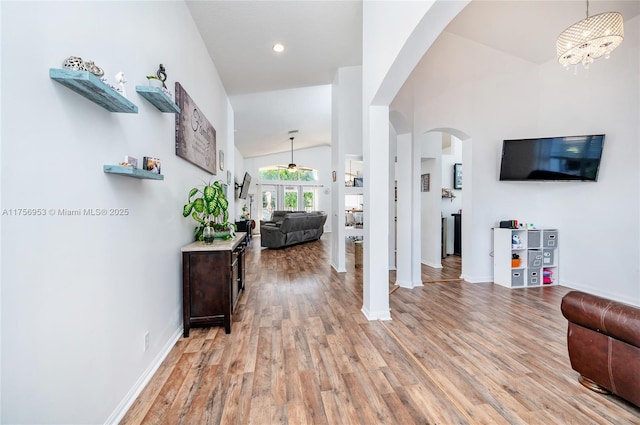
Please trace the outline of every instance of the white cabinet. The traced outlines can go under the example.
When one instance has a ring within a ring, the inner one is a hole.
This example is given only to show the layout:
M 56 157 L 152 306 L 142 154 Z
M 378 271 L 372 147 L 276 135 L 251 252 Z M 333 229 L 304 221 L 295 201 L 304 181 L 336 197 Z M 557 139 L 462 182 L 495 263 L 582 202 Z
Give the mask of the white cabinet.
M 553 285 L 558 283 L 558 229 L 514 229 L 494 228 L 494 283 L 510 288 L 531 287 L 546 285 Z

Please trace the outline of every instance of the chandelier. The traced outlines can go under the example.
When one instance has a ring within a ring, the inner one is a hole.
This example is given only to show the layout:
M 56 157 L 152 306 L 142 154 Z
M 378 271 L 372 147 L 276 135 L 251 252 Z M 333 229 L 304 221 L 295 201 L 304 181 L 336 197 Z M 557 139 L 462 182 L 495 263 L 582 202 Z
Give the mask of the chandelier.
M 623 18 L 619 12 L 608 12 L 589 16 L 589 0 L 586 0 L 586 18 L 572 25 L 560 34 L 556 43 L 558 62 L 566 68 L 570 65 L 581 63 L 586 69 L 596 59 L 603 55 L 608 59 L 611 52 L 622 43 L 624 35 Z

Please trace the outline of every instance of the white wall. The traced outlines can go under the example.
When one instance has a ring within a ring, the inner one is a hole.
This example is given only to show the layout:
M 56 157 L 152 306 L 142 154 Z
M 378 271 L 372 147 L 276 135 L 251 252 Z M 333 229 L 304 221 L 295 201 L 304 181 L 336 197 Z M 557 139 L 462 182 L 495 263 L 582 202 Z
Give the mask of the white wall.
M 2 124 L 1 135 L 2 209 L 41 208 L 48 210 L 87 208 L 128 208 L 126 216 L 2 216 L 2 423 L 37 423 L 96 424 L 117 419 L 123 404 L 181 333 L 181 266 L 180 247 L 192 241 L 193 220 L 182 218 L 181 211 L 189 189 L 211 176 L 174 154 L 174 115 L 161 113 L 135 92 L 135 84 L 146 84 L 144 76 L 155 71 L 161 62 L 166 66 L 170 84 L 180 81 L 217 131 L 217 148 L 225 151 L 227 167 L 233 166 L 232 112 L 214 67 L 184 2 L 105 2 L 2 2 Z M 109 112 L 49 78 L 49 67 L 58 68 L 69 54 L 95 61 L 112 81 L 116 71 L 126 71 L 128 98 L 139 106 L 139 114 L 118 114 Z M 119 163 L 127 153 L 140 159 L 147 154 L 161 158 L 164 181 L 139 180 L 102 173 L 103 164 Z M 150 348 L 144 352 L 144 333 L 150 332 Z
M 467 281 L 492 281 L 492 228 L 500 220 L 510 218 L 560 229 L 560 284 L 640 305 L 640 291 L 637 260 L 639 255 L 638 222 L 638 137 L 639 92 L 638 27 L 639 17 L 625 23 L 625 41 L 612 55 L 610 60 L 598 59 L 586 74 L 581 68 L 576 75 L 565 71 L 553 60 L 538 66 L 449 33 L 443 33 L 413 72 L 409 84 L 417 103 L 414 110 L 414 135 L 444 127 L 456 129 L 469 135 L 471 141 L 463 141 L 465 172 L 465 194 L 462 207 L 466 219 L 463 235 L 463 275 Z M 498 173 L 502 139 L 511 138 L 582 134 L 607 133 L 598 183 L 564 182 L 498 182 Z M 468 191 L 467 182 L 473 182 L 473 190 Z

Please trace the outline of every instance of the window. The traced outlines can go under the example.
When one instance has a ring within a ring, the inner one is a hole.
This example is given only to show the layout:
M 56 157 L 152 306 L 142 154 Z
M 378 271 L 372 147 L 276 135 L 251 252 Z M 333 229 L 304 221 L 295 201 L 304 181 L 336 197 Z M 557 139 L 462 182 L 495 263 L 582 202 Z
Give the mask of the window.
M 259 180 L 272 182 L 276 181 L 285 182 L 309 182 L 318 181 L 318 171 L 315 169 L 300 169 L 293 171 L 286 168 L 275 166 L 265 167 L 259 169 Z

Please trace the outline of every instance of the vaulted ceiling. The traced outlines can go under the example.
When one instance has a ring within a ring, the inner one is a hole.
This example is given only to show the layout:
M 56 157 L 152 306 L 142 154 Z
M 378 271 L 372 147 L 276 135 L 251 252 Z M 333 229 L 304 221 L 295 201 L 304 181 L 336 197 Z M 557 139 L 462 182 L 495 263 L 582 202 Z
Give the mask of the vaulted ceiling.
M 362 1 L 305 1 L 186 1 L 229 96 L 235 115 L 235 145 L 245 158 L 288 151 L 290 147 L 288 131 L 297 130 L 295 149 L 331 144 L 331 83 L 338 68 L 362 64 Z M 555 1 L 504 1 L 473 0 L 451 23 L 445 30 L 539 65 L 555 58 L 555 39 L 560 32 L 585 16 L 586 1 L 561 0 Z M 640 1 L 590 0 L 590 15 L 614 10 L 622 13 L 625 21 L 640 14 Z M 278 55 L 271 48 L 277 41 L 285 45 L 285 51 Z

